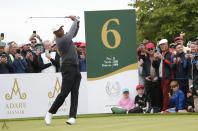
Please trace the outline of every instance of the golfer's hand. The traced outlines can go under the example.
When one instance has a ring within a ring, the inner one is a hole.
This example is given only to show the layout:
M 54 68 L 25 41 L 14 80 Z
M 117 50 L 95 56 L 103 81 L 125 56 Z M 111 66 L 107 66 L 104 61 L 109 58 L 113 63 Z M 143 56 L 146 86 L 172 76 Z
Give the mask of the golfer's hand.
M 76 19 L 77 21 L 77 17 L 75 16 L 69 16 L 71 20 L 75 21 Z

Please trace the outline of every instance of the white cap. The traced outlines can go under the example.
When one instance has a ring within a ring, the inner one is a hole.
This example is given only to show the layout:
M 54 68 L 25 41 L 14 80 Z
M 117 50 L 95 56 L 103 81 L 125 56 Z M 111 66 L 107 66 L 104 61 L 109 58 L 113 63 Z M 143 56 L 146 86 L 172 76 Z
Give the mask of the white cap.
M 52 32 L 54 32 L 58 30 L 62 27 L 63 27 L 63 25 L 59 25 L 57 24 L 52 27 Z
M 161 41 L 160 39 L 159 45 L 163 44 L 168 43 L 168 40 L 166 39 L 162 39 Z
M 29 41 L 25 41 L 27 42 L 23 42 L 22 45 L 22 46 L 27 45 L 32 43 Z
M 18 44 L 18 47 L 21 48 L 23 47 L 23 43 Z

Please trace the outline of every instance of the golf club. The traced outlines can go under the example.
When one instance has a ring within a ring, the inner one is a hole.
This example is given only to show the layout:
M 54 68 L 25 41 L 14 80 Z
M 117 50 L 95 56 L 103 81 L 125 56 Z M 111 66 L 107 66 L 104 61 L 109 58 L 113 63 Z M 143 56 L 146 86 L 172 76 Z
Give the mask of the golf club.
M 57 18 L 71 18 L 69 16 L 65 16 L 65 17 L 28 17 L 25 21 L 26 24 L 28 21 L 28 20 L 33 19 L 40 19 L 41 18 L 41 19 L 45 18 L 49 19 L 50 18 L 52 19 Z M 80 17 L 78 16 L 75 17 L 78 19 L 80 19 Z

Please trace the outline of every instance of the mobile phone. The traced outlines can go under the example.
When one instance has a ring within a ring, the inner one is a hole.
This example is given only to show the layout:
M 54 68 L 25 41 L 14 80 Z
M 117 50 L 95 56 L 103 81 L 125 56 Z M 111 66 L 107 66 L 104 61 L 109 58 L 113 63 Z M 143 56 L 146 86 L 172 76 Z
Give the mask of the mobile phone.
M 174 90 L 170 89 L 170 92 L 169 92 L 172 97 L 173 95 L 173 91 Z
M 33 34 L 36 34 L 36 31 L 33 31 Z

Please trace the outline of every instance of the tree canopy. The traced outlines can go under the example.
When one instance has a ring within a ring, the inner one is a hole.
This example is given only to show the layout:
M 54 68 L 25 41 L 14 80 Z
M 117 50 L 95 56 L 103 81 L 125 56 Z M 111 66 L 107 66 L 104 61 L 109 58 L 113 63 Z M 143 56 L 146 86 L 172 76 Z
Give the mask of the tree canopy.
M 136 0 L 132 0 L 131 4 L 128 5 L 131 6 L 135 8 L 136 9 L 137 29 L 137 38 L 138 42 L 142 41 L 145 36 L 148 36 L 149 38 L 152 42 L 156 42 L 158 38 L 165 38 L 169 40 L 169 43 L 173 42 L 174 38 L 180 35 L 180 33 L 184 30 L 186 34 L 184 38 L 185 42 L 194 40 L 197 35 L 198 37 L 198 0 Z

